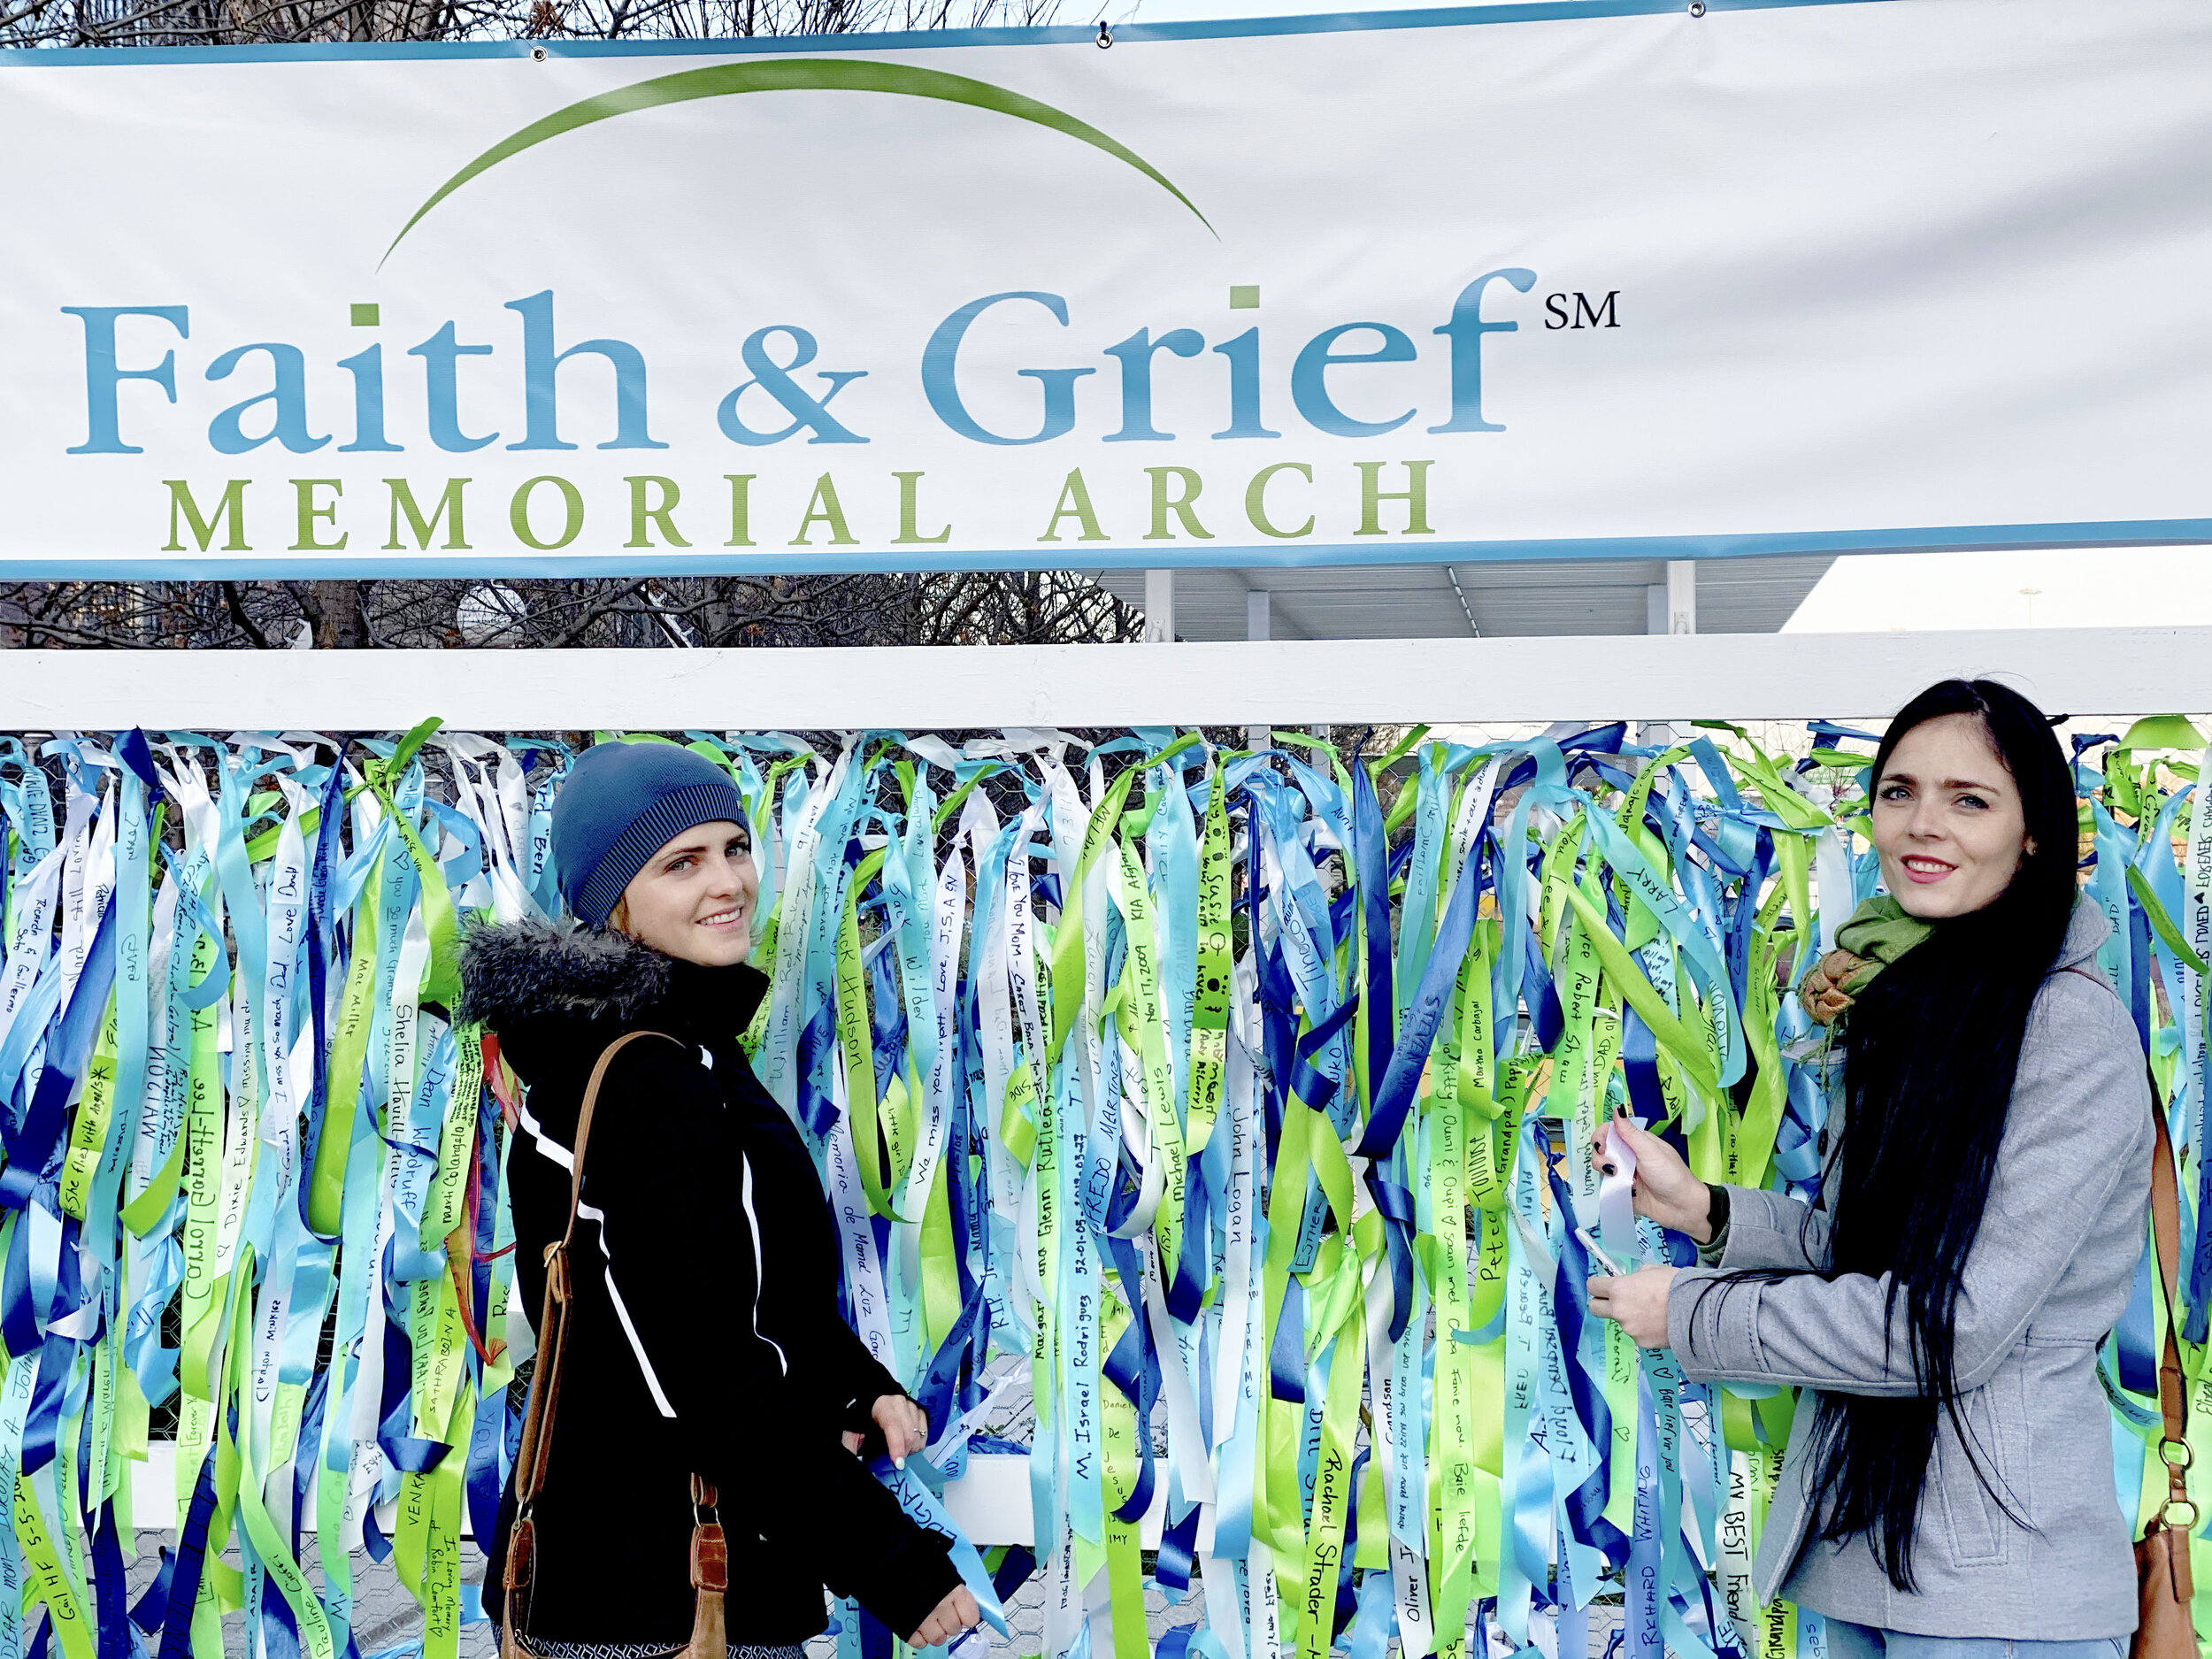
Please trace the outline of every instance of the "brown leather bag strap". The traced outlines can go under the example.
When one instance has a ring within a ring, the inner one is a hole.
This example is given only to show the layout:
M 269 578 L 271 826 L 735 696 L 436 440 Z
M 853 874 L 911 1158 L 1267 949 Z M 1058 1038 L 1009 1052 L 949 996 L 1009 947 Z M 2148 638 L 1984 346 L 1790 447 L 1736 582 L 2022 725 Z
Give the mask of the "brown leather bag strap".
M 2170 1488 L 2165 1523 L 2193 1532 L 2197 1517 L 2196 1507 L 2188 1496 L 2185 1474 L 2193 1455 L 2185 1438 L 2187 1417 L 2187 1384 L 2179 1353 L 2176 1325 L 2180 1244 L 2180 1219 L 2175 1160 L 2153 1077 L 2153 1111 L 2156 1133 L 2151 1202 L 2152 1233 L 2167 1314 L 2159 1376 L 2163 1432 L 2159 1455 L 2168 1466 Z M 2176 1505 L 2186 1506 L 2187 1521 L 2179 1520 L 2171 1514 Z
M 2136 1547 L 2139 1600 L 2139 1624 L 2131 1651 L 2139 1659 L 2196 1659 L 2200 1651 L 2188 1610 L 2195 1599 L 2189 1547 L 2200 1514 L 2187 1489 L 2186 1471 L 2193 1457 L 2185 1436 L 2187 1416 L 2187 1382 L 2182 1371 L 2176 1326 L 2180 1228 L 2175 1163 L 2155 1076 L 2149 1076 L 2156 1133 L 2151 1201 L 2152 1238 L 2168 1311 L 2159 1378 L 2163 1433 L 2157 1450 L 2169 1472 L 2167 1500 L 2147 1522 Z
M 2198 1517 L 2197 1508 L 2187 1494 L 2186 1473 L 2193 1455 L 2186 1440 L 2188 1385 L 2180 1357 L 2177 1327 L 2180 1244 L 2180 1215 L 2175 1160 L 2157 1079 L 2146 1057 L 2145 1071 L 2155 1133 L 2150 1207 L 2152 1241 L 2167 1313 L 2159 1373 L 2162 1432 L 2159 1453 L 2169 1471 L 2169 1499 L 2161 1517 L 2165 1525 L 2193 1532 Z M 2102 974 L 2078 965 L 2067 969 L 2110 989 Z M 2187 1510 L 2186 1521 L 2173 1518 L 2177 1505 Z
M 680 1048 L 687 1046 L 665 1033 L 640 1029 L 618 1038 L 603 1051 L 595 1067 L 581 1102 L 572 1156 L 572 1194 L 568 1220 L 560 1244 L 564 1252 L 569 1247 L 578 1218 L 587 1146 L 595 1103 L 603 1079 L 615 1056 L 626 1047 L 637 1040 L 657 1037 Z

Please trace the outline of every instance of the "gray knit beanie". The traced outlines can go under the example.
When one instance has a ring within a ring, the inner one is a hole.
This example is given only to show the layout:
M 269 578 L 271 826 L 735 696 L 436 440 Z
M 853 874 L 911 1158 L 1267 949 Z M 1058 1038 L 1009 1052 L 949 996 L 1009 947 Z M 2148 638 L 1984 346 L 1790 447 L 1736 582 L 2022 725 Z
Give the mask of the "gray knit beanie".
M 603 927 L 624 890 L 657 849 L 685 830 L 724 818 L 743 826 L 747 821 L 741 795 L 725 770 L 692 750 L 664 742 L 611 742 L 598 743 L 575 760 L 556 798 L 551 815 L 551 849 L 560 891 L 573 913 L 590 927 Z

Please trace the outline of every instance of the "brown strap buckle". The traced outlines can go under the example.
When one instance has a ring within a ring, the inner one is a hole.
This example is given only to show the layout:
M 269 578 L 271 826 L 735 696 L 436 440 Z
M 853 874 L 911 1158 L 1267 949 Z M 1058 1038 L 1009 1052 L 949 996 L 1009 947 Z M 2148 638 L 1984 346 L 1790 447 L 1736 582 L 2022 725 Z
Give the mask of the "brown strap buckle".
M 718 1520 L 717 1506 L 718 1493 L 715 1485 L 694 1472 L 689 1478 L 690 1497 L 695 1517 L 690 1548 L 691 1582 L 695 1590 L 720 1594 L 727 1590 L 727 1549 L 726 1534 Z
M 511 1589 L 520 1589 L 527 1586 L 532 1581 L 534 1553 L 534 1523 L 529 1516 L 518 1516 L 512 1525 L 503 1576 L 505 1586 Z
M 698 1525 L 694 1529 L 690 1548 L 690 1582 L 695 1590 L 725 1594 L 728 1586 L 727 1547 L 723 1528 L 717 1523 Z

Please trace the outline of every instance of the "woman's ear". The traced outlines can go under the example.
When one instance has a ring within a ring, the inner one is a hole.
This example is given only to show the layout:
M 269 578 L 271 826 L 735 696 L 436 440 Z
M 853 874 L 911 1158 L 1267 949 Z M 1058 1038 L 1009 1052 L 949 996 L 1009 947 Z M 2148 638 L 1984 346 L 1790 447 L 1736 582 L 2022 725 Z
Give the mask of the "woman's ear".
M 610 914 L 608 925 L 616 931 L 626 934 L 630 932 L 626 895 L 618 900 Z
M 2024 856 L 2032 857 L 2035 856 L 2037 849 L 2035 841 L 2032 837 L 2024 838 L 2023 852 Z

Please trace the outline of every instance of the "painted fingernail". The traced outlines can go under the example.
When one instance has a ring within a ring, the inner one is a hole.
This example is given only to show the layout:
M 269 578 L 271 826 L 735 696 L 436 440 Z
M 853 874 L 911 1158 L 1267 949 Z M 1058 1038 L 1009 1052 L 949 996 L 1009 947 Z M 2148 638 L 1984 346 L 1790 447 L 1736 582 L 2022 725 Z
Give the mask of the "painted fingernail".
M 905 1459 L 903 1455 L 900 1455 L 894 1458 L 895 1467 L 902 1471 L 904 1466 Z
M 1625 1105 L 1617 1105 L 1615 1109 L 1615 1116 L 1619 1118 L 1625 1119 L 1628 1115 Z
M 1617 1167 L 1614 1164 L 1607 1164 L 1601 1166 L 1602 1172 L 1609 1176 L 1617 1173 Z

